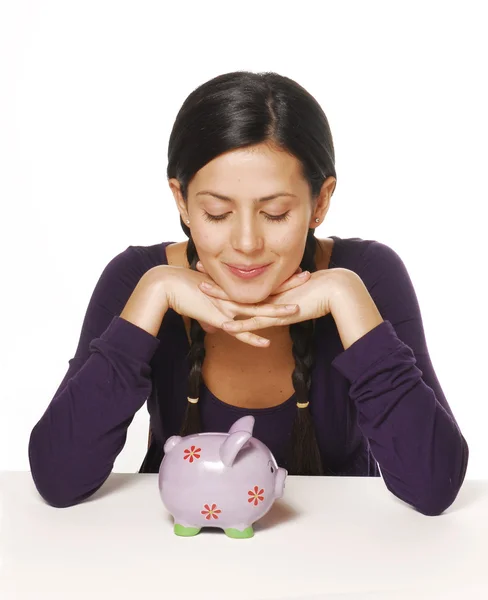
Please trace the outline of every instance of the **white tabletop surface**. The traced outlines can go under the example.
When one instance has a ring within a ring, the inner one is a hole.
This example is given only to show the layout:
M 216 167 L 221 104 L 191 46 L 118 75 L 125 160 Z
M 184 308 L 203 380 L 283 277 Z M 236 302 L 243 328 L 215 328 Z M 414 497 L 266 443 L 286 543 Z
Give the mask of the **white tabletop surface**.
M 440 516 L 426 517 L 393 496 L 386 488 L 381 478 L 331 477 L 287 477 L 284 497 L 254 526 L 255 536 L 249 539 L 230 539 L 220 530 L 203 529 L 197 537 L 183 538 L 173 534 L 172 520 L 161 503 L 155 474 L 112 474 L 100 490 L 84 503 L 64 509 L 50 507 L 38 495 L 29 472 L 0 472 L 0 600 L 70 600 L 159 598 L 164 599 L 221 600 L 240 599 L 349 600 L 488 599 L 488 481 L 466 480 L 454 504 Z

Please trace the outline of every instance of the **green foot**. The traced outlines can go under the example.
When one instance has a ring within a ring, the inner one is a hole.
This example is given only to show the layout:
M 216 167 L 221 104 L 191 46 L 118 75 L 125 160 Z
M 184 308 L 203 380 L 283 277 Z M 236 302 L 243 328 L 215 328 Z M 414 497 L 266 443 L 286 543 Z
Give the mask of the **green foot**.
M 243 539 L 244 538 L 249 538 L 253 537 L 254 533 L 252 525 L 242 531 L 238 530 L 239 529 L 229 528 L 224 530 L 226 535 L 231 538 Z
M 194 536 L 198 534 L 200 532 L 201 528 L 191 527 L 186 527 L 175 523 L 174 528 L 174 533 L 179 536 L 188 537 Z

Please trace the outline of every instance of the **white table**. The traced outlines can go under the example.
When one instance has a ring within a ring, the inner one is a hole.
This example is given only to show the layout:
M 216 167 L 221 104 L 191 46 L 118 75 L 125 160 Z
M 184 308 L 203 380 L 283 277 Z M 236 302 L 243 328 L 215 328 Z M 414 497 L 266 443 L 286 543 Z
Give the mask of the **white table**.
M 488 481 L 467 480 L 454 504 L 442 516 L 426 517 L 391 495 L 380 478 L 288 477 L 284 496 L 256 526 L 253 539 L 230 539 L 220 530 L 203 529 L 197 537 L 183 538 L 173 534 L 172 520 L 159 499 L 156 474 L 112 474 L 102 488 L 85 503 L 65 509 L 50 508 L 38 495 L 29 472 L 1 472 L 0 477 L 0 600 L 150 599 L 235 600 L 245 599 L 346 600 L 451 599 L 488 599 Z

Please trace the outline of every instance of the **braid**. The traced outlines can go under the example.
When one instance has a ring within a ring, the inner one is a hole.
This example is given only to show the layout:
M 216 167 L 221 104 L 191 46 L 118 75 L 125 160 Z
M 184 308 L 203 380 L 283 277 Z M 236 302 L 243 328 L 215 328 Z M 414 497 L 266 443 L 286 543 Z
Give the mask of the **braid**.
M 206 333 L 197 320 L 190 319 L 190 334 L 191 344 L 189 355 L 191 365 L 190 369 L 188 385 L 188 396 L 195 399 L 199 399 L 202 377 L 202 366 L 205 356 L 205 352 L 204 341 Z M 193 403 L 188 400 L 182 426 L 179 434 L 183 436 L 201 432 L 201 423 L 199 406 L 199 402 Z M 191 269 L 196 270 L 196 263 L 200 260 L 195 246 L 188 229 L 189 240 L 187 246 L 187 259 Z
M 311 377 L 314 360 L 313 342 L 315 321 L 309 320 L 290 325 L 290 335 L 293 342 L 292 352 L 295 360 L 295 368 L 292 375 L 292 380 L 295 391 L 297 403 L 308 404 L 303 408 L 298 407 L 293 425 L 288 460 L 288 467 L 291 474 L 298 475 L 323 475 L 323 467 L 312 418 L 308 405 L 309 392 L 311 384 Z M 304 255 L 300 266 L 303 270 L 316 271 L 315 256 L 316 242 L 314 229 L 309 229 Z

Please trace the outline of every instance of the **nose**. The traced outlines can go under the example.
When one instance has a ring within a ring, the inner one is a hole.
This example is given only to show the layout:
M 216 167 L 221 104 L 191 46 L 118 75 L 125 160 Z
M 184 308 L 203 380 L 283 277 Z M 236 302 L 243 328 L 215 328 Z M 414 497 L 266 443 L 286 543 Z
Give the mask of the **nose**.
M 246 253 L 253 253 L 262 249 L 264 244 L 263 236 L 259 225 L 252 216 L 245 216 L 236 219 L 232 232 L 232 240 L 231 242 L 234 249 Z

